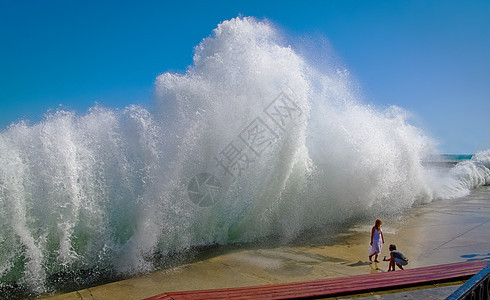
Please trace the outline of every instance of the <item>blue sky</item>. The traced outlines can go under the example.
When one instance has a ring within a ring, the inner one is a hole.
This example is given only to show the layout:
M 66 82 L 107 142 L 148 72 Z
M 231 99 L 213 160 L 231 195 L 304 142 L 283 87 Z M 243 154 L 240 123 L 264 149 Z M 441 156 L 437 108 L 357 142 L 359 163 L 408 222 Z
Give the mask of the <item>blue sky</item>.
M 192 64 L 193 48 L 221 22 L 241 15 L 270 20 L 291 37 L 327 38 L 340 62 L 353 75 L 361 89 L 364 101 L 382 107 L 397 105 L 413 113 L 416 118 L 416 124 L 437 140 L 442 153 L 472 153 L 490 148 L 490 1 L 370 1 L 366 0 L 284 1 L 116 1 L 23 1 L 0 0 L 0 130 L 4 130 L 10 123 L 25 119 L 32 124 L 40 121 L 46 112 L 60 107 L 83 114 L 97 102 L 104 107 L 121 108 L 131 104 L 151 106 L 156 76 L 165 72 L 185 72 L 187 66 Z

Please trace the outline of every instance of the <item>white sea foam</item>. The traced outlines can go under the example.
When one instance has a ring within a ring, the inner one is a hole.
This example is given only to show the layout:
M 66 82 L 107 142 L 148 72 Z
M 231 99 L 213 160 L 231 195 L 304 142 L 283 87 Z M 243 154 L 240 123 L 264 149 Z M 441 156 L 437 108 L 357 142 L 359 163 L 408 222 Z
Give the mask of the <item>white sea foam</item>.
M 489 151 L 477 154 L 471 161 L 463 162 L 443 176 L 423 167 L 421 162 L 432 150 L 432 141 L 419 129 L 409 124 L 406 112 L 396 106 L 383 110 L 364 104 L 350 87 L 351 82 L 346 69 L 335 72 L 317 69 L 292 49 L 270 24 L 249 18 L 236 18 L 219 24 L 211 36 L 203 40 L 195 50 L 194 63 L 185 74 L 161 74 L 156 81 L 157 100 L 152 111 L 135 105 L 116 111 L 99 107 L 82 116 L 62 111 L 49 115 L 43 122 L 31 126 L 21 123 L 13 125 L 0 133 L 0 277 L 3 285 L 20 284 L 35 294 L 53 288 L 49 278 L 61 274 L 90 270 L 106 270 L 132 274 L 155 269 L 155 258 L 201 245 L 248 242 L 272 235 L 291 240 L 307 228 L 339 223 L 352 218 L 397 215 L 415 203 L 464 195 L 477 186 L 489 183 Z M 194 182 L 209 189 L 196 190 Z
M 490 185 L 490 149 L 476 154 L 469 160 L 465 160 L 456 164 L 448 173 L 439 180 L 439 185 L 437 189 L 437 197 L 442 198 L 453 198 L 462 197 L 468 195 L 472 189 L 476 188 L 483 185 Z

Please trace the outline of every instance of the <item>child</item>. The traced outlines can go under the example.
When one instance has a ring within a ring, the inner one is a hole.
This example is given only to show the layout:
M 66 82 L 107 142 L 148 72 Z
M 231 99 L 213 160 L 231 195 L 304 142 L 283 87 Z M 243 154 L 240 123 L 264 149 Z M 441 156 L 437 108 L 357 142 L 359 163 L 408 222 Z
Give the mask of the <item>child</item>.
M 406 266 L 408 264 L 408 260 L 403 253 L 400 252 L 396 250 L 396 245 L 392 244 L 389 246 L 390 254 L 390 259 L 386 259 L 386 255 L 383 260 L 384 261 L 389 261 L 389 267 L 388 271 L 395 271 L 395 264 L 402 270 L 404 270 L 402 266 Z
M 381 227 L 382 221 L 378 218 L 375 222 L 375 224 L 372 229 L 371 236 L 371 240 L 370 244 L 371 246 L 369 250 L 369 260 L 372 261 L 371 259 L 373 255 L 375 256 L 375 260 L 373 260 L 377 263 L 380 262 L 376 259 L 378 258 L 378 254 L 381 253 L 382 245 L 383 243 L 384 245 L 384 239 Z

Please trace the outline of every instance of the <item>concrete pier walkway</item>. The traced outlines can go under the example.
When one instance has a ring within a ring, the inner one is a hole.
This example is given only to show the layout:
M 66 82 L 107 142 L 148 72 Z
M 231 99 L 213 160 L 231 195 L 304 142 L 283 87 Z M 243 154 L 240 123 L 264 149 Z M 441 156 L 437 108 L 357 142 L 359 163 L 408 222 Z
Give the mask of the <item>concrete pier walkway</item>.
M 237 250 L 205 260 L 171 269 L 160 271 L 144 276 L 94 287 L 66 294 L 49 296 L 50 299 L 142 299 L 168 292 L 277 284 L 385 272 L 388 268 L 387 262 L 369 264 L 367 252 L 372 224 L 364 224 L 339 235 L 333 240 L 301 246 Z M 466 197 L 450 200 L 436 201 L 413 209 L 398 222 L 385 222 L 383 226 L 385 242 L 380 259 L 389 255 L 388 245 L 392 243 L 410 259 L 408 269 L 475 260 L 490 261 L 490 187 L 482 187 Z M 426 298 L 431 299 L 445 299 L 441 298 Z

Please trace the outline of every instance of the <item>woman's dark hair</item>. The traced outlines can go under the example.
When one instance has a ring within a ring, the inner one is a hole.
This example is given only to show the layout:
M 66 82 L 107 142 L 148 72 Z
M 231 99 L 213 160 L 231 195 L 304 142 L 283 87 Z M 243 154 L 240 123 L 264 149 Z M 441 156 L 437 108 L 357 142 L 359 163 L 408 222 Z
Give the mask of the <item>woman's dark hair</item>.
M 396 245 L 392 244 L 390 244 L 389 249 L 390 251 L 395 250 L 396 250 Z

